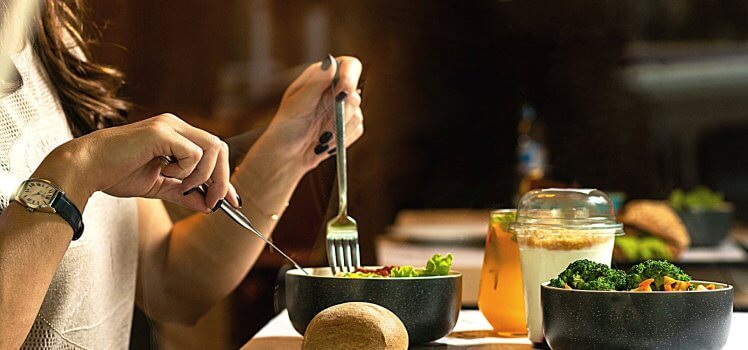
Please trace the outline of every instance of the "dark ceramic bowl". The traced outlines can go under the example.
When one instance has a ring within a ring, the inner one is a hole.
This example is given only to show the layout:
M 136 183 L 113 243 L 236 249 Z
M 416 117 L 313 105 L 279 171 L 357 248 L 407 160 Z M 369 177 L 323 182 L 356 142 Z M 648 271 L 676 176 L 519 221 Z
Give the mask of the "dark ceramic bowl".
M 407 328 L 410 344 L 418 344 L 438 339 L 448 334 L 454 327 L 461 307 L 462 275 L 454 272 L 446 276 L 407 278 L 345 278 L 332 276 L 329 266 L 322 268 L 304 268 L 311 275 L 306 275 L 297 269 L 286 272 L 286 305 L 292 325 L 299 333 L 303 334 L 312 318 L 323 310 L 331 306 L 347 302 L 367 302 L 377 304 L 388 309 L 398 316 Z
M 731 226 L 731 220 L 733 213 L 733 209 L 727 205 L 725 208 L 714 210 L 703 210 L 699 211 L 689 210 L 678 210 L 676 211 L 687 229 L 691 242 L 691 246 L 714 246 L 718 245 L 728 236 Z
M 670 349 L 690 350 L 721 349 L 727 341 L 733 309 L 733 287 L 725 284 L 714 283 L 718 289 L 711 291 L 655 292 L 599 291 L 573 290 L 550 287 L 545 282 L 541 289 L 544 330 L 546 341 L 553 350 L 578 349 Z M 713 282 L 693 282 L 706 285 Z

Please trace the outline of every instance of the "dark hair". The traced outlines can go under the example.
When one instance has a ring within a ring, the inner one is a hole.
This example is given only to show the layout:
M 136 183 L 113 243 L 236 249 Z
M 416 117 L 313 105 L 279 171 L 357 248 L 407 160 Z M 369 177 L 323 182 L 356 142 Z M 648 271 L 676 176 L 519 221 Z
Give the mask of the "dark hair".
M 130 108 L 130 103 L 121 98 L 118 93 L 124 83 L 124 76 L 118 69 L 92 61 L 90 47 L 97 42 L 91 36 L 90 21 L 86 20 L 86 8 L 82 0 L 44 0 L 41 4 L 35 23 L 34 35 L 32 41 L 33 48 L 43 64 L 65 113 L 73 135 L 80 136 L 102 128 L 124 124 Z M 82 55 L 76 54 L 74 49 L 79 51 Z

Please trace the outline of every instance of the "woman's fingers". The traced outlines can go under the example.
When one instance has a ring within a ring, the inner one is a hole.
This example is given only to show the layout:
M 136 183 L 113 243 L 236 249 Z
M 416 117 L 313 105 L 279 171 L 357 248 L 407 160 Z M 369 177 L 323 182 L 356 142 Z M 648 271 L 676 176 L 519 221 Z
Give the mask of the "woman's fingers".
M 358 93 L 355 92 L 347 97 L 345 101 L 345 123 L 351 122 L 351 120 L 357 112 L 357 110 L 360 110 L 361 98 Z M 362 112 L 361 115 L 362 117 Z
M 210 178 L 212 183 L 208 190 L 206 197 L 206 201 L 214 206 L 221 199 L 225 198 L 233 207 L 238 207 L 239 205 L 235 190 L 229 181 L 230 177 L 228 145 L 222 141 L 216 161 L 214 170 Z
M 177 162 L 166 165 L 162 170 L 162 174 L 167 177 L 183 179 L 191 174 L 200 161 L 203 156 L 203 150 L 197 145 L 188 139 L 170 129 L 162 128 L 156 136 L 160 138 L 158 142 L 164 142 L 163 150 L 159 152 L 173 157 Z
M 155 197 L 176 203 L 193 210 L 205 213 L 210 213 L 213 208 L 206 204 L 206 201 L 204 197 L 195 191 L 195 192 L 186 196 L 183 194 L 182 187 L 182 183 L 180 180 L 171 178 L 163 178 L 163 182 L 161 184 L 161 189 L 158 195 L 153 197 Z
M 356 93 L 357 87 L 362 70 L 362 64 L 357 58 L 348 56 L 341 56 L 336 59 L 339 63 L 337 68 L 338 70 L 338 80 L 333 92 L 336 97 L 340 92 L 345 91 L 348 93 L 349 97 Z
M 284 94 L 283 98 L 284 102 L 294 100 L 293 106 L 303 109 L 312 106 L 316 106 L 324 92 L 332 86 L 334 77 L 337 71 L 338 80 L 334 90 L 334 96 L 345 90 L 350 96 L 356 93 L 357 86 L 362 69 L 360 61 L 354 57 L 344 56 L 336 58 L 329 56 L 322 61 L 311 65 L 291 84 Z
M 154 158 L 146 165 L 132 174 L 123 179 L 124 185 L 131 186 L 137 186 L 137 182 L 141 182 L 146 178 L 152 178 L 154 183 L 148 186 L 148 192 L 138 194 L 147 198 L 157 198 L 173 202 L 193 210 L 206 213 L 210 212 L 210 208 L 205 204 L 205 200 L 200 196 L 183 196 L 181 189 L 182 180 L 157 175 L 163 174 L 164 168 L 168 166 L 176 166 L 176 163 L 169 163 L 160 158 Z
M 333 59 L 330 55 L 321 62 L 310 65 L 289 87 L 284 94 L 283 99 L 285 100 L 294 99 L 296 106 L 305 107 L 314 106 L 324 91 L 328 89 L 332 84 L 335 73 L 335 63 L 332 63 Z M 330 63 L 324 62 L 329 61 Z
M 195 168 L 195 170 L 188 176 L 182 180 L 182 189 L 186 191 L 206 182 L 211 178 L 216 167 L 219 154 L 219 149 L 213 147 L 209 147 L 203 150 L 203 155 L 200 161 Z M 216 184 L 218 187 L 220 184 Z
M 356 109 L 345 126 L 346 128 L 346 132 L 345 139 L 346 147 L 348 147 L 361 137 L 364 131 L 363 120 L 363 113 L 361 109 L 357 107 Z
M 187 191 L 210 180 L 211 184 L 205 197 L 205 202 L 209 207 L 213 208 L 221 198 L 227 197 L 230 187 L 229 180 L 228 145 L 217 137 L 205 131 L 192 126 L 175 116 L 170 114 L 165 114 L 158 117 L 160 122 L 169 124 L 173 128 L 175 132 L 187 139 L 199 147 L 202 152 L 200 159 L 193 169 L 188 175 L 183 177 L 181 188 L 183 192 Z M 238 205 L 237 198 L 228 198 L 229 202 L 234 205 Z

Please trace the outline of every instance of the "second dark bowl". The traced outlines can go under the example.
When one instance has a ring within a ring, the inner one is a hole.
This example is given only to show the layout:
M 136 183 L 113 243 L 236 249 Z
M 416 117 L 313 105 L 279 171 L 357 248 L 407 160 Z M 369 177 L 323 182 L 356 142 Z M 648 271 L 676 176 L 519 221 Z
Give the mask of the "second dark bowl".
M 701 211 L 681 210 L 676 211 L 686 228 L 691 240 L 691 246 L 714 246 L 718 245 L 728 236 L 731 226 L 731 222 L 733 210 L 729 207 L 718 210 L 705 210 Z
M 693 350 L 720 349 L 725 345 L 729 334 L 733 305 L 733 287 L 725 284 L 714 283 L 718 289 L 709 291 L 655 292 L 601 291 L 572 290 L 550 287 L 545 283 L 541 288 L 541 296 L 545 339 L 553 350 L 580 349 L 670 349 Z M 707 284 L 712 282 L 693 281 L 697 284 Z
M 447 335 L 454 327 L 461 307 L 462 275 L 454 272 L 446 276 L 407 278 L 353 278 L 333 277 L 328 267 L 322 268 L 304 268 L 311 275 L 306 275 L 297 269 L 286 272 L 286 305 L 292 325 L 300 334 L 304 334 L 307 326 L 314 316 L 328 307 L 347 302 L 367 302 L 377 304 L 388 309 L 398 316 L 407 329 L 410 343 L 417 344 L 432 341 Z

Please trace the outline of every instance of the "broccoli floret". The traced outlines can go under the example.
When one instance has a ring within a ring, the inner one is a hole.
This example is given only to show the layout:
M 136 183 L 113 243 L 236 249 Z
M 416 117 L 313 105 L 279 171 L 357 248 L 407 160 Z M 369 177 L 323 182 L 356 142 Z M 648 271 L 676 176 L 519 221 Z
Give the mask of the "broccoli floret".
M 563 288 L 565 284 L 574 289 L 595 290 L 625 290 L 627 283 L 625 272 L 620 270 L 612 269 L 606 265 L 589 260 L 588 259 L 578 260 L 572 263 L 559 275 L 557 279 L 553 279 L 549 285 L 556 287 Z
M 559 288 L 565 288 L 565 282 L 562 280 L 558 278 L 553 278 L 555 279 L 551 279 L 549 283 L 549 286 Z
M 603 277 L 605 280 L 612 284 L 615 290 L 626 290 L 627 286 L 627 277 L 625 271 L 617 269 L 609 268 L 605 275 Z
M 577 289 L 592 290 L 625 290 L 627 283 L 626 275 L 624 271 L 610 268 L 604 265 L 607 269 L 603 274 L 595 279 L 580 283 L 577 284 Z
M 580 289 L 589 290 L 605 290 L 609 291 L 616 290 L 616 285 L 610 282 L 605 280 L 601 279 L 585 283 Z
M 627 280 L 629 289 L 637 288 L 641 282 L 652 277 L 655 281 L 651 284 L 652 290 L 662 291 L 664 283 L 664 276 L 667 276 L 676 280 L 683 281 L 690 281 L 691 277 L 678 267 L 666 261 L 658 260 L 649 260 L 631 267 L 628 273 Z

